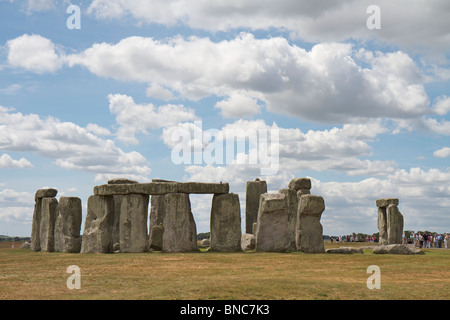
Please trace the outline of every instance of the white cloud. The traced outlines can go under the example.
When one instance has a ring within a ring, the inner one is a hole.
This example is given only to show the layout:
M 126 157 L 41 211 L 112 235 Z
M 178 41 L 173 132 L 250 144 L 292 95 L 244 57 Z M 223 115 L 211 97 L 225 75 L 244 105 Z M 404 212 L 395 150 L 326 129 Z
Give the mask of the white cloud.
M 43 11 L 47 11 L 55 8 L 55 0 L 28 0 L 27 3 L 27 9 L 29 12 L 36 11 L 42 12 Z
M 449 29 L 448 14 L 450 10 L 449 4 L 444 0 L 416 1 L 402 0 L 393 2 L 388 0 L 348 0 L 336 2 L 331 1 L 284 0 L 275 2 L 267 0 L 228 1 L 224 2 L 193 0 L 188 2 L 179 0 L 169 2 L 161 0 L 150 1 L 94 0 L 87 11 L 101 19 L 119 19 L 129 15 L 141 23 L 154 23 L 168 25 L 183 24 L 190 27 L 210 31 L 227 31 L 245 28 L 252 30 L 261 29 L 268 30 L 272 29 L 287 30 L 292 36 L 314 43 L 320 42 L 343 41 L 350 39 L 372 40 L 416 50 L 436 59 L 442 61 L 449 52 L 450 37 L 446 31 Z M 379 5 L 381 12 L 381 30 L 370 30 L 365 26 L 369 15 L 366 11 L 370 5 Z
M 0 157 L 0 169 L 7 168 L 30 168 L 34 166 L 27 159 L 23 158 L 22 158 L 18 160 L 14 160 L 10 155 L 6 154 L 2 154 Z
M 109 130 L 98 125 L 96 124 L 90 123 L 86 126 L 86 130 L 98 136 L 110 136 L 111 134 L 111 132 Z
M 395 161 L 390 160 L 386 161 L 363 159 L 372 155 L 371 147 L 368 143 L 378 135 L 387 132 L 379 120 L 363 124 L 348 124 L 339 129 L 335 127 L 329 130 L 314 131 L 310 130 L 304 134 L 300 129 L 279 128 L 276 124 L 269 126 L 262 120 L 238 120 L 219 129 L 211 130 L 204 130 L 195 123 L 184 123 L 163 130 L 163 141 L 171 150 L 175 147 L 193 152 L 194 148 L 203 152 L 203 161 L 208 154 L 208 148 L 222 147 L 222 163 L 216 163 L 217 167 L 206 166 L 203 170 L 201 164 L 212 164 L 207 162 L 197 163 L 192 156 L 187 158 L 188 164 L 187 171 L 193 173 L 195 177 L 202 181 L 220 177 L 225 174 L 231 177 L 248 177 L 255 174 L 260 175 L 260 169 L 263 163 L 262 159 L 257 152 L 262 150 L 258 144 L 250 143 L 250 137 L 259 137 L 262 129 L 271 137 L 271 130 L 278 130 L 279 141 L 269 140 L 268 146 L 269 150 L 278 150 L 279 174 L 284 174 L 306 170 L 325 171 L 332 171 L 354 175 L 384 175 L 394 172 L 397 165 Z M 238 150 L 233 146 L 231 150 L 226 139 L 247 140 L 248 150 Z M 256 163 L 251 164 L 249 158 L 256 159 Z M 229 161 L 228 155 L 232 155 L 232 162 Z M 184 137 L 181 142 L 176 137 Z M 273 158 L 268 158 L 270 165 Z M 214 175 L 210 173 L 216 171 Z
M 433 153 L 434 156 L 439 158 L 443 158 L 450 157 L 450 149 L 449 147 L 445 147 L 443 148 L 438 150 Z
M 0 150 L 6 150 L 20 152 L 35 152 L 43 157 L 55 160 L 55 164 L 65 169 L 86 171 L 98 174 L 133 174 L 143 176 L 149 176 L 151 171 L 144 156 L 137 152 L 125 152 L 116 146 L 112 140 L 105 140 L 100 138 L 81 127 L 71 122 L 62 122 L 58 119 L 51 117 L 43 119 L 38 115 L 32 114 L 13 113 L 11 109 L 0 106 Z
M 11 95 L 15 94 L 21 90 L 23 86 L 19 84 L 13 84 L 8 86 L 4 88 L 1 88 L 0 90 L 0 94 Z
M 450 112 L 450 97 L 448 97 L 444 95 L 437 98 L 434 105 L 433 106 L 435 113 L 442 116 Z
M 96 44 L 81 53 L 68 56 L 64 59 L 72 67 L 78 65 L 86 67 L 94 74 L 123 81 L 137 81 L 151 84 L 147 93 L 170 100 L 174 92 L 178 93 L 180 98 L 195 100 L 215 95 L 229 97 L 215 105 L 227 117 L 255 115 L 265 103 L 268 111 L 321 122 L 344 123 L 375 117 L 409 118 L 432 113 L 422 79 L 414 62 L 408 55 L 401 51 L 389 53 L 370 52 L 366 50 L 354 51 L 351 44 L 325 43 L 316 45 L 309 51 L 288 43 L 285 38 L 256 39 L 252 34 L 244 33 L 233 39 L 214 43 L 210 39 L 192 37 L 188 39 L 177 37 L 162 42 L 151 38 L 135 37 L 126 38 L 115 44 Z
M 57 52 L 54 44 L 50 40 L 39 35 L 32 35 L 24 34 L 24 35 L 9 41 L 6 44 L 9 50 L 8 59 L 9 64 L 14 67 L 19 67 L 40 74 L 48 72 L 55 72 L 62 66 L 62 62 Z
M 156 107 L 152 104 L 136 104 L 132 97 L 119 94 L 112 94 L 108 96 L 110 112 L 116 116 L 116 121 L 119 125 L 117 132 L 117 136 L 120 141 L 132 144 L 137 144 L 136 134 L 141 133 L 148 134 L 147 129 L 156 129 L 173 126 L 180 122 L 193 120 L 197 119 L 194 110 L 186 108 L 182 105 L 174 105 L 170 104 Z
M 245 94 L 240 92 L 232 92 L 228 98 L 224 100 L 218 102 L 215 106 L 215 108 L 220 109 L 223 117 L 228 118 L 237 118 L 250 117 L 259 113 L 260 113 L 261 106 L 258 104 L 257 99 L 252 98 Z

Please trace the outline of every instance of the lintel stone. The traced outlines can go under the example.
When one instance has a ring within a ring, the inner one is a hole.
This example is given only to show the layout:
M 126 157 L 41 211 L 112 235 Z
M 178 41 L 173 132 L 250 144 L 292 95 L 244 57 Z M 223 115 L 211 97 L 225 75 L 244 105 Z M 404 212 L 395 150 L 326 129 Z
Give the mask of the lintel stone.
M 150 195 L 161 195 L 169 193 L 205 194 L 222 194 L 229 193 L 229 183 L 209 183 L 187 182 L 152 182 L 150 183 L 120 184 L 107 184 L 94 187 L 94 194 L 102 196 L 115 195 L 139 194 Z

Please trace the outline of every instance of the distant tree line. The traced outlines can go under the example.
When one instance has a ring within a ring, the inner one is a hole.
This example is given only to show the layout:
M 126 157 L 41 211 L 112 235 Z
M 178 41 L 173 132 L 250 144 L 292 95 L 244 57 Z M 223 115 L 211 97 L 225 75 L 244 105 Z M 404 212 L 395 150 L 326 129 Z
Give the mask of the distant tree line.
M 28 241 L 32 238 L 28 237 L 11 237 L 3 235 L 0 235 L 0 242 L 11 242 Z

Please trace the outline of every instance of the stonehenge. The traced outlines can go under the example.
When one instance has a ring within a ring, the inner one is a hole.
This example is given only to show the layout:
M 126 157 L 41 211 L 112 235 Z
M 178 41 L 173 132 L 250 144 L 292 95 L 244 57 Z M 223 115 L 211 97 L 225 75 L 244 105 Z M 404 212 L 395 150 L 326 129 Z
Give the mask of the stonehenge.
M 403 216 L 398 209 L 399 199 L 393 198 L 387 198 L 385 199 L 380 199 L 376 200 L 376 204 L 378 208 L 378 218 L 377 223 L 379 231 L 379 241 L 380 245 L 402 244 L 402 237 L 404 221 Z
M 81 199 L 74 197 L 61 197 L 57 207 L 57 217 L 55 222 L 54 237 L 54 250 L 58 252 L 73 253 L 78 253 L 81 249 L 81 242 L 80 231 L 82 220 L 82 204 Z
M 31 238 L 31 250 L 36 251 L 46 251 L 50 252 L 54 251 L 54 231 L 56 219 L 58 202 L 56 198 L 58 190 L 51 188 L 46 188 L 44 189 L 39 189 L 35 194 L 35 203 L 33 217 Z
M 229 183 L 221 183 L 180 182 L 156 179 L 148 183 L 142 183 L 124 178 L 118 178 L 93 188 L 93 194 L 88 198 L 84 229 L 81 235 L 82 215 L 82 204 L 80 199 L 75 197 L 61 197 L 57 200 L 58 191 L 53 188 L 44 188 L 36 191 L 32 227 L 31 251 L 39 251 L 73 253 L 139 253 L 151 251 L 158 251 L 174 253 L 198 251 L 196 223 L 191 208 L 190 194 L 211 194 L 209 251 L 226 252 L 246 251 L 324 253 L 323 228 L 320 221 L 325 208 L 325 202 L 323 197 L 311 194 L 311 180 L 307 178 L 295 178 L 288 183 L 287 187 L 276 192 L 267 193 L 267 183 L 257 178 L 253 181 L 248 181 L 246 187 L 245 221 L 241 221 L 241 207 L 238 194 L 230 193 Z M 398 208 L 398 198 L 377 199 L 379 237 L 380 245 L 400 244 L 403 230 L 403 217 Z M 245 232 L 241 233 L 241 223 L 244 223 Z
M 261 194 L 267 193 L 267 185 L 266 181 L 262 181 L 258 178 L 253 181 L 248 181 L 246 185 L 246 199 L 245 220 L 246 224 L 245 225 L 245 229 L 247 234 L 253 234 L 253 226 L 257 221 L 260 198 Z

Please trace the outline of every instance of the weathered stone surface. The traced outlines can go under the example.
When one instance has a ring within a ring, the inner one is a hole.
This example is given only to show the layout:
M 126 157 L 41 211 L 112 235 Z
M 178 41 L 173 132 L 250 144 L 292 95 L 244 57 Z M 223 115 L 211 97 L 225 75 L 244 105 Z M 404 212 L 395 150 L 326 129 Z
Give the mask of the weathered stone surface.
M 289 243 L 289 251 L 296 251 L 295 236 L 295 232 L 297 216 L 298 204 L 297 191 L 290 189 L 280 189 L 280 193 L 285 195 L 287 200 L 288 210 L 288 230 L 286 236 Z
M 386 198 L 384 199 L 380 199 L 376 200 L 376 203 L 377 207 L 386 207 L 392 204 L 398 206 L 399 202 L 399 199 L 395 198 Z
M 321 196 L 309 195 L 300 195 L 302 196 L 298 196 L 298 211 L 302 213 L 301 214 L 303 217 L 305 215 L 318 216 L 320 217 L 322 213 L 325 209 L 325 205 L 324 200 Z
M 57 214 L 57 210 L 58 202 L 56 198 L 42 198 L 41 216 L 39 236 L 40 248 L 41 251 L 52 252 L 54 251 L 54 235 L 55 225 Z
M 290 181 L 288 186 L 289 188 L 297 191 L 303 189 L 311 190 L 311 180 L 308 178 L 297 178 Z
M 210 247 L 211 243 L 210 239 L 208 238 L 204 239 L 203 238 L 200 242 L 200 247 L 205 248 Z
M 211 234 L 211 243 L 210 250 L 212 251 L 229 252 L 241 251 L 241 221 L 239 195 L 232 193 L 227 194 L 215 194 L 213 197 L 211 209 L 210 230 Z
M 311 193 L 309 189 L 299 189 L 297 192 L 297 197 L 301 196 L 302 195 L 312 194 Z M 290 190 L 292 190 L 291 188 Z
M 35 201 L 38 199 L 45 198 L 49 198 L 56 197 L 56 196 L 58 192 L 56 189 L 52 188 L 42 188 L 44 189 L 39 189 L 35 194 Z
M 245 233 L 252 233 L 253 228 L 253 224 L 257 221 L 258 212 L 260 200 L 260 196 L 265 193 L 267 193 L 267 185 L 266 181 L 261 181 L 258 179 L 254 181 L 248 181 L 246 185 L 246 206 L 245 213 L 246 225 L 245 223 L 246 229 Z
M 123 253 L 138 253 L 147 251 L 148 247 L 147 230 L 147 226 L 149 195 L 133 194 L 122 196 L 121 202 L 120 219 L 120 251 Z
M 250 251 L 255 249 L 256 242 L 256 238 L 254 234 L 243 233 L 241 239 L 241 250 L 244 251 Z
M 109 184 L 97 186 L 94 187 L 94 195 L 122 195 L 133 194 L 156 195 L 161 195 L 169 193 L 205 194 L 223 194 L 229 192 L 229 183 L 208 183 L 186 182 L 183 183 L 179 182 L 172 183 L 168 182 L 152 182 L 150 183 L 118 184 Z
M 374 248 L 373 251 L 374 254 L 391 254 L 408 255 L 421 254 L 425 254 L 422 250 L 410 247 L 406 245 L 398 244 L 391 244 L 389 245 L 381 245 Z
M 175 182 L 176 188 L 176 193 L 201 194 L 224 194 L 229 193 L 229 183 L 210 183 L 188 182 Z
M 185 252 L 198 250 L 197 246 L 196 225 L 191 210 L 189 195 L 185 193 L 170 193 L 165 196 L 165 213 L 163 221 L 163 229 L 164 227 L 162 250 L 166 252 Z
M 402 237 L 404 221 L 403 216 L 397 207 L 399 200 L 395 198 L 387 198 L 385 199 L 380 199 L 376 200 L 376 204 L 378 208 L 378 216 L 377 223 L 379 231 L 379 241 L 380 245 L 402 244 Z
M 361 253 L 362 254 L 364 253 L 362 248 L 344 247 L 341 247 L 337 248 L 332 248 L 326 249 L 326 253 L 345 254 Z
M 261 251 L 278 252 L 284 252 L 290 249 L 289 248 L 290 244 L 286 236 L 288 232 L 288 208 L 286 195 L 277 193 L 278 194 L 269 194 L 267 193 L 262 195 L 258 215 L 258 219 L 256 233 L 256 249 Z
M 80 232 L 82 220 L 82 204 L 81 199 L 74 197 L 61 197 L 59 201 L 55 226 L 55 251 L 70 253 L 79 253 L 81 249 L 81 241 Z
M 391 204 L 386 208 L 387 222 L 387 230 L 388 244 L 402 244 L 403 223 L 404 225 L 403 217 L 396 205 Z
M 163 228 L 162 224 L 164 220 L 165 212 L 165 195 L 151 195 L 150 206 L 149 228 L 150 232 L 149 243 L 149 248 L 154 250 L 161 251 L 162 249 L 162 242 Z M 157 229 L 153 230 L 154 226 Z
M 42 217 L 42 200 L 41 198 L 37 198 L 36 200 L 35 198 L 35 203 L 33 215 L 32 226 L 31 240 L 30 247 L 32 251 L 36 251 L 36 252 L 41 250 L 40 243 L 40 225 Z
M 108 184 L 135 184 L 139 182 L 132 180 L 125 178 L 116 178 L 108 181 Z
M 111 196 L 98 196 L 94 195 L 89 197 L 87 205 L 87 215 L 85 221 L 84 231 L 82 241 L 81 253 L 108 253 L 113 252 L 113 238 L 112 234 L 114 219 L 114 198 Z
M 149 248 L 152 250 L 160 251 L 162 250 L 163 232 L 163 228 L 162 224 L 160 225 L 153 225 L 150 230 L 149 243 Z
M 324 253 L 323 229 L 320 220 L 322 213 L 325 209 L 325 206 L 323 198 L 319 196 L 309 195 L 302 195 L 297 199 L 299 200 L 298 209 L 296 229 L 296 246 L 298 251 L 309 253 Z
M 387 218 L 386 207 L 378 207 L 378 215 L 377 224 L 379 232 L 379 244 L 383 245 L 387 245 L 388 243 L 387 221 Z

